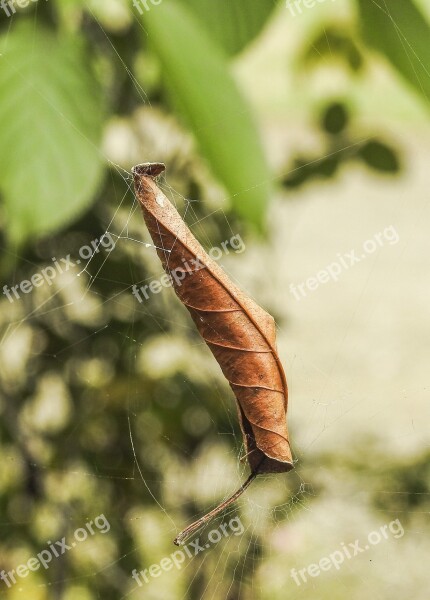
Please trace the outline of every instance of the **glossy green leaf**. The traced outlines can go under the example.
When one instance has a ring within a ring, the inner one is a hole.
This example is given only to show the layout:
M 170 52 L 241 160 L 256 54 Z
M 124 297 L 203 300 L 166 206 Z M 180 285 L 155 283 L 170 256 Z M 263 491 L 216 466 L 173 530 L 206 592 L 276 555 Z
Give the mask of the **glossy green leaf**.
M 405 79 L 409 81 L 428 102 L 430 95 L 430 25 L 412 0 L 358 0 L 364 36 L 371 45 L 387 57 L 391 63 Z
M 10 240 L 21 244 L 26 238 L 40 236 L 60 228 L 87 208 L 93 198 L 102 174 L 102 163 L 98 147 L 103 122 L 101 92 L 92 75 L 78 39 L 62 39 L 39 27 L 37 31 L 25 24 L 15 28 L 0 39 L 0 192 L 4 202 Z
M 151 43 L 161 62 L 164 77 L 175 102 L 180 108 L 211 166 L 214 173 L 229 191 L 232 204 L 238 213 L 261 229 L 270 192 L 270 176 L 257 130 L 249 109 L 230 73 L 227 59 L 210 38 L 192 13 L 179 2 L 165 0 L 162 4 L 145 13 L 144 24 Z

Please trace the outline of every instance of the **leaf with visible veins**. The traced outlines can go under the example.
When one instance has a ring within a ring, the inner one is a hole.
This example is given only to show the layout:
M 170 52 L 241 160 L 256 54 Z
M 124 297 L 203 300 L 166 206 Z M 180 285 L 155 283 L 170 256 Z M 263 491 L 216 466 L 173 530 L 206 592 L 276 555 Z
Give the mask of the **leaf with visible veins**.
M 162 163 L 149 163 L 134 167 L 135 190 L 142 209 L 144 218 L 160 259 L 166 272 L 172 274 L 172 284 L 178 297 L 188 310 L 198 330 L 218 362 L 236 397 L 240 422 L 251 472 L 250 478 L 232 498 L 198 522 L 198 527 L 236 499 L 258 474 L 287 472 L 293 468 L 286 418 L 288 394 L 285 374 L 277 352 L 275 323 L 274 319 L 230 281 L 226 274 L 208 255 L 190 231 L 176 210 L 157 185 L 155 178 L 165 170 Z M 176 544 L 197 527 L 193 525 L 177 538 Z

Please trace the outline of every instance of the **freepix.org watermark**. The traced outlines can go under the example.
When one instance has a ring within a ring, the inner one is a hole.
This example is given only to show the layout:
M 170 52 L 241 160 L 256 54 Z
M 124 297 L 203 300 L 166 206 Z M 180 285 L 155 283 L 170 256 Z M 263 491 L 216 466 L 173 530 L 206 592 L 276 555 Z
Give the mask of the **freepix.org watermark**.
M 13 16 L 17 12 L 17 8 L 25 8 L 29 6 L 31 2 L 38 2 L 38 0 L 0 0 L 0 7 L 4 12 L 7 17 Z
M 141 304 L 144 298 L 148 300 L 151 294 L 158 294 L 164 288 L 172 287 L 174 281 L 177 286 L 181 286 L 183 281 L 187 275 L 205 268 L 205 266 L 201 261 L 200 257 L 196 256 L 195 258 L 190 260 L 182 259 L 183 267 L 177 268 L 168 273 L 164 274 L 161 278 L 152 280 L 149 284 L 139 287 L 136 285 L 132 285 L 132 293 Z M 211 258 L 216 261 L 220 260 L 224 253 L 229 254 L 231 249 L 235 253 L 239 254 L 245 251 L 245 245 L 240 235 L 235 235 L 228 240 L 221 243 L 220 247 L 214 247 L 207 252 Z
M 144 15 L 144 10 L 148 11 L 150 10 L 152 6 L 156 6 L 161 4 L 162 0 L 133 0 L 133 6 L 136 8 L 140 15 Z
M 35 572 L 42 566 L 45 570 L 49 569 L 52 560 L 59 557 L 75 547 L 79 543 L 83 542 L 87 539 L 89 535 L 94 535 L 98 532 L 104 534 L 110 531 L 110 524 L 104 515 L 105 514 L 101 514 L 94 519 L 86 523 L 84 527 L 74 530 L 73 539 L 68 545 L 65 537 L 54 543 L 47 541 L 48 549 L 43 550 L 34 557 L 31 557 L 26 564 L 22 564 L 6 573 L 3 569 L 0 573 L 0 578 L 4 581 L 8 588 L 17 583 L 17 577 L 24 578 L 28 576 L 31 571 Z
M 307 576 L 313 578 L 317 577 L 324 571 L 329 571 L 333 566 L 337 571 L 345 561 L 353 558 L 369 550 L 370 548 L 389 538 L 390 534 L 396 539 L 402 538 L 405 532 L 399 518 L 387 524 L 383 525 L 377 530 L 370 532 L 367 537 L 367 542 L 362 547 L 358 539 L 351 543 L 346 544 L 342 542 L 340 545 L 342 549 L 337 549 L 328 556 L 321 558 L 318 563 L 313 563 L 299 570 L 294 568 L 290 570 L 290 575 L 297 586 L 308 582 Z
M 23 280 L 18 284 L 9 288 L 6 284 L 3 288 L 3 293 L 11 303 L 20 298 L 20 293 L 27 294 L 31 293 L 35 287 L 40 287 L 47 283 L 50 286 L 57 275 L 66 272 L 82 263 L 81 260 L 88 261 L 102 249 L 111 252 L 115 247 L 116 242 L 112 238 L 111 234 L 107 232 L 99 240 L 95 239 L 88 245 L 82 246 L 78 251 L 80 258 L 73 262 L 69 253 L 65 258 L 58 259 L 52 257 L 53 266 L 48 266 L 32 276 L 30 280 Z
M 215 545 L 223 539 L 229 537 L 230 535 L 239 536 L 243 534 L 245 529 L 239 517 L 234 517 L 230 521 L 222 523 L 217 529 L 211 530 L 208 535 L 206 543 L 200 543 L 200 537 L 194 540 L 180 550 L 174 552 L 167 557 L 161 559 L 159 563 L 151 565 L 149 568 L 138 572 L 135 568 L 132 572 L 132 577 L 138 584 L 141 588 L 145 583 L 149 583 L 150 578 L 159 578 L 164 572 L 168 572 L 175 568 L 179 571 L 187 559 L 191 559 L 201 553 Z
M 290 291 L 298 302 L 307 296 L 308 292 L 313 292 L 317 290 L 320 285 L 332 281 L 337 282 L 343 272 L 364 260 L 387 242 L 391 245 L 399 243 L 400 237 L 393 225 L 387 227 L 381 232 L 376 233 L 371 239 L 366 240 L 363 244 L 361 252 L 354 249 L 347 253 L 343 254 L 337 253 L 337 259 L 328 265 L 313 276 L 298 284 L 291 283 L 289 287 Z
M 331 1 L 329 0 L 286 0 L 286 5 L 289 10 L 294 18 L 298 14 L 303 14 L 303 8 L 308 9 L 314 8 L 317 5 L 326 2 Z M 336 0 L 331 0 L 333 2 Z

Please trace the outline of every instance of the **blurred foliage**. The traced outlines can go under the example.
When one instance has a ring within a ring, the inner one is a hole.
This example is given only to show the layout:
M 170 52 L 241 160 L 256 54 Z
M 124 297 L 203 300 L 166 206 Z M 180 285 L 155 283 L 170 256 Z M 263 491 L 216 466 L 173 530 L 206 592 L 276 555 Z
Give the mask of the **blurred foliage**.
M 251 46 L 279 4 L 268 0 L 166 0 L 141 13 L 127 1 L 52 0 L 38 3 L 10 21 L 2 14 L 0 48 L 0 147 L 2 215 L 2 276 L 11 287 L 52 264 L 52 257 L 77 256 L 80 248 L 113 227 L 118 239 L 114 253 L 98 252 L 81 273 L 66 273 L 11 304 L 4 296 L 0 302 L 0 451 L 1 569 L 10 570 L 44 548 L 47 539 L 58 540 L 103 511 L 113 527 L 109 538 L 94 539 L 86 557 L 72 552 L 19 584 L 31 600 L 119 598 L 132 591 L 131 569 L 146 567 L 171 553 L 174 525 L 182 525 L 236 488 L 239 429 L 230 391 L 170 289 L 140 305 L 131 294 L 131 286 L 160 275 L 158 264 L 144 246 L 129 239 L 142 240 L 142 217 L 133 211 L 128 171 L 134 162 L 163 159 L 169 166 L 169 181 L 176 201 L 200 238 L 219 244 L 250 224 L 263 231 L 272 178 L 249 106 L 232 75 L 232 57 Z M 302 492 L 301 479 L 295 472 L 281 482 L 267 479 L 251 493 L 266 494 L 267 515 L 257 525 L 245 508 L 242 516 L 247 529 L 239 547 L 225 553 L 224 579 L 213 578 L 222 550 L 204 556 L 201 568 L 166 579 L 148 598 L 252 597 L 253 588 L 247 576 L 264 550 L 260 544 L 274 515 L 280 524 L 306 504 L 311 494 Z M 382 138 L 375 123 L 371 141 L 362 142 L 360 119 L 348 98 L 333 95 L 322 102 L 316 126 L 324 147 L 320 156 L 297 152 L 283 185 L 294 189 L 315 177 L 334 177 L 344 162 L 355 160 L 379 173 L 398 174 L 403 150 Z M 322 59 L 340 61 L 351 79 L 363 77 L 374 57 L 365 40 L 372 37 L 371 22 L 378 23 L 377 32 L 386 30 L 386 11 L 375 12 L 376 3 L 359 0 L 357 16 L 347 27 L 325 22 L 297 59 L 303 68 L 316 69 Z M 389 6 L 399 27 L 414 43 L 407 65 L 389 31 L 372 44 L 414 87 L 426 61 L 428 26 L 411 3 Z M 409 482 L 407 469 L 388 470 L 388 485 L 400 490 Z M 304 465 L 302 473 L 318 494 L 326 488 Z M 412 485 L 418 490 L 427 476 L 423 462 Z M 204 200 L 185 209 L 184 198 Z M 167 511 L 159 510 L 154 495 Z
M 189 7 L 195 12 L 201 23 L 206 29 L 208 33 L 228 54 L 233 55 L 243 50 L 257 36 L 277 5 L 277 0 L 268 0 L 263 2 L 259 0 L 219 0 L 215 3 L 211 0 L 182 0 L 182 4 Z
M 360 47 L 353 28 L 347 29 L 338 25 L 334 24 L 326 27 L 320 31 L 310 40 L 301 57 L 303 64 L 312 66 L 316 63 L 330 61 L 335 59 L 347 64 L 353 72 L 358 72 L 363 69 L 365 62 L 364 54 Z
M 380 491 L 374 493 L 373 501 L 376 508 L 385 511 L 388 515 L 398 513 L 402 514 L 404 519 L 410 520 L 415 514 L 429 514 L 430 508 L 430 453 L 428 452 L 417 458 L 411 458 L 401 461 L 397 464 L 391 465 L 379 474 L 384 486 L 388 491 Z
M 48 30 L 41 32 L 36 44 L 30 23 L 17 23 L 4 42 L 0 80 L 0 159 L 2 167 L 1 185 L 7 212 L 9 237 L 16 243 L 27 238 L 57 230 L 85 209 L 93 199 L 100 183 L 103 166 L 98 147 L 103 125 L 103 99 L 101 87 L 86 64 L 86 54 L 83 41 L 53 33 Z M 62 203 L 57 202 L 60 194 Z
M 401 75 L 423 96 L 427 104 L 430 96 L 430 80 L 428 70 L 430 62 L 430 46 L 428 42 L 430 35 L 430 25 L 413 0 L 402 0 L 401 2 L 379 3 L 372 0 L 358 0 L 362 28 L 365 39 L 388 59 Z
M 260 228 L 264 220 L 266 201 L 270 195 L 270 177 L 264 154 L 260 146 L 254 125 L 248 110 L 244 104 L 234 82 L 229 75 L 223 55 L 205 33 L 194 17 L 179 5 L 165 3 L 160 6 L 158 10 L 148 11 L 145 21 L 154 48 L 160 60 L 164 78 L 167 82 L 171 97 L 194 131 L 202 149 L 211 162 L 214 172 L 232 193 L 232 204 L 238 214 Z
M 358 161 L 364 163 L 367 167 L 380 173 L 396 174 L 400 171 L 401 165 L 397 150 L 385 142 L 376 138 L 364 142 L 360 139 L 355 138 L 349 130 L 351 117 L 346 104 L 336 100 L 331 103 L 325 108 L 318 124 L 326 140 L 322 157 L 314 156 L 296 156 L 293 170 L 284 178 L 283 183 L 286 188 L 294 189 L 316 178 L 333 178 L 342 166 L 352 161 Z
M 371 437 L 358 443 L 353 443 L 349 452 L 342 456 L 338 457 L 327 455 L 323 457 L 324 464 L 334 473 L 338 472 L 344 481 L 345 486 L 355 485 L 362 479 L 355 476 L 358 474 L 365 475 L 367 486 L 365 490 L 357 490 L 367 495 L 375 511 L 385 513 L 387 518 L 397 514 L 405 524 L 413 522 L 418 525 L 420 521 L 426 521 L 430 507 L 430 453 L 425 451 L 418 455 L 408 456 L 395 459 L 387 456 L 384 448 L 376 438 Z M 314 484 L 324 489 L 325 485 L 320 479 Z M 362 452 L 363 441 L 366 447 L 366 454 Z M 367 456 L 373 456 L 370 465 Z
M 93 202 L 99 189 L 103 166 L 98 151 L 103 126 L 112 115 L 120 114 L 145 101 L 168 101 L 178 112 L 194 135 L 214 174 L 224 186 L 237 213 L 259 230 L 264 229 L 264 216 L 271 193 L 270 171 L 249 109 L 231 74 L 227 57 L 244 49 L 261 32 L 277 3 L 272 1 L 224 0 L 215 7 L 212 2 L 197 0 L 167 0 L 152 6 L 136 0 L 132 3 L 116 0 L 102 8 L 99 2 L 88 3 L 83 0 L 69 0 L 65 2 L 39 3 L 37 7 L 38 28 L 34 28 L 23 13 L 11 32 L 4 22 L 0 43 L 2 54 L 0 121 L 0 156 L 4 171 L 0 187 L 4 199 L 9 239 L 13 245 L 21 245 L 26 239 L 44 235 L 66 225 Z M 356 73 L 361 72 L 369 58 L 361 32 L 426 99 L 429 95 L 427 74 L 429 25 L 411 0 L 388 7 L 379 5 L 371 0 L 357 0 L 360 18 L 348 27 L 327 23 L 308 45 L 302 57 L 303 64 L 339 57 Z M 385 171 L 395 171 L 395 162 L 384 142 L 378 142 L 386 157 L 382 162 L 374 159 L 374 148 L 364 150 L 362 157 L 371 167 Z M 331 161 L 316 170 L 331 176 L 338 170 Z M 55 200 L 60 188 L 64 199 L 60 207 Z M 152 51 L 159 63 L 155 71 Z M 25 193 L 31 181 L 32 194 Z M 13 111 L 21 116 L 19 120 L 13 118 Z
M 365 132 L 356 109 L 348 97 L 328 98 L 317 125 L 323 141 L 321 155 L 297 153 L 293 158 L 293 166 L 286 168 L 288 175 L 282 180 L 286 189 L 294 189 L 314 179 L 325 179 L 334 177 L 343 165 L 353 161 L 362 163 L 370 169 L 382 174 L 397 175 L 402 167 L 400 155 L 401 149 L 396 148 L 391 142 L 376 136 L 377 125 L 373 125 L 372 139 L 363 140 Z M 390 51 L 391 43 L 379 35 L 381 30 L 394 32 L 395 28 L 386 13 L 392 9 L 384 9 L 371 0 L 362 0 L 360 4 L 362 11 L 362 21 L 341 25 L 336 23 L 324 25 L 315 32 L 310 40 L 306 40 L 298 60 L 300 66 L 312 72 L 320 68 L 325 68 L 330 64 L 336 65 L 353 81 L 365 77 L 373 56 L 361 35 L 363 28 L 366 32 L 376 12 L 379 20 L 384 20 L 384 27 L 370 27 L 378 37 L 381 52 L 391 57 L 393 63 L 401 73 L 406 74 L 401 61 L 397 62 Z M 430 32 L 430 27 L 422 20 L 419 28 L 421 42 Z M 410 17 L 408 9 L 403 8 L 405 21 Z M 396 13 L 396 24 L 402 23 L 403 19 Z M 416 17 L 415 9 L 411 10 Z M 366 129 L 370 131 L 367 123 Z
M 211 34 L 199 19 L 208 17 L 199 4 L 168 0 L 146 10 L 144 4 L 137 2 L 136 8 L 122 4 L 117 6 L 123 17 L 122 27 L 117 15 L 91 8 L 86 2 L 75 0 L 63 6 L 56 2 L 38 5 L 38 26 L 35 30 L 21 15 L 22 23 L 10 33 L 5 29 L 0 44 L 3 54 L 0 114 L 0 144 L 6 177 L 0 182 L 7 209 L 9 239 L 19 246 L 28 238 L 46 234 L 66 224 L 93 201 L 101 173 L 99 150 L 101 126 L 109 116 L 151 98 L 136 77 L 129 77 L 147 45 L 148 33 L 152 48 L 159 59 L 163 77 L 173 103 L 184 115 L 211 167 L 232 198 L 235 209 L 259 230 L 263 229 L 264 213 L 270 194 L 270 175 L 258 135 L 247 105 L 232 77 L 223 47 L 234 53 L 257 35 L 273 8 L 273 3 L 253 2 L 260 7 L 252 13 L 244 0 L 224 3 L 224 8 L 213 11 L 218 17 L 209 22 L 220 25 Z M 233 15 L 241 15 L 240 35 L 234 36 L 219 24 Z M 16 133 L 12 111 L 20 114 L 21 126 Z M 61 207 L 55 202 L 60 189 L 65 196 Z M 247 210 L 243 210 L 243 190 L 247 190 Z M 31 199 L 26 192 L 29 181 L 32 187 Z M 63 32 L 65 26 L 74 30 L 68 35 Z M 26 165 L 24 177 L 22 171 L 23 161 Z

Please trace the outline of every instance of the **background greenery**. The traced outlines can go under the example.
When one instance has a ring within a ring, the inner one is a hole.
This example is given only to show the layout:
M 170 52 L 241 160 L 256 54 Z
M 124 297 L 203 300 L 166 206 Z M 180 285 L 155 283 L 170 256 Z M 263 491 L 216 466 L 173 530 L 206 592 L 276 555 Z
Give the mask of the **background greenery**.
M 416 445 L 400 460 L 372 427 L 342 443 L 335 435 L 317 453 L 305 445 L 319 439 L 307 408 L 299 418 L 301 393 L 314 403 L 322 388 L 309 370 L 304 389 L 293 383 L 291 433 L 296 444 L 297 471 L 287 477 L 262 479 L 238 507 L 247 532 L 194 560 L 192 566 L 136 590 L 130 571 L 145 568 L 175 550 L 170 543 L 177 530 L 234 489 L 247 471 L 239 460 L 242 442 L 230 391 L 170 289 L 138 305 L 130 288 L 161 274 L 154 253 L 134 240 L 147 241 L 145 229 L 134 203 L 129 172 L 134 163 L 155 160 L 168 164 L 166 184 L 195 233 L 208 248 L 240 233 L 247 243 L 246 254 L 226 258 L 225 265 L 277 319 L 286 367 L 296 377 L 293 356 L 301 362 L 312 339 L 302 339 L 293 353 L 298 335 L 292 297 L 278 277 L 305 279 L 312 267 L 294 270 L 294 254 L 283 244 L 304 218 L 298 206 L 315 206 L 306 194 L 336 195 L 352 172 L 382 197 L 418 178 L 410 167 L 421 145 L 429 147 L 427 122 L 430 81 L 429 14 L 424 2 L 326 1 L 293 16 L 285 3 L 268 0 L 166 0 L 141 11 L 124 0 L 40 0 L 9 18 L 1 13 L 0 62 L 1 284 L 15 285 L 51 263 L 51 257 L 77 256 L 79 249 L 108 230 L 119 237 L 114 252 L 97 254 L 79 276 L 69 272 L 12 304 L 3 296 L 0 316 L 1 509 L 0 568 L 9 571 L 43 549 L 48 539 L 61 539 L 103 511 L 112 526 L 110 535 L 95 537 L 9 591 L 2 582 L 0 593 L 6 599 L 185 598 L 327 598 L 362 597 L 370 588 L 382 598 L 404 598 L 408 579 L 386 587 L 393 564 L 406 564 L 415 577 L 414 597 L 426 598 L 428 575 L 417 569 L 417 542 L 428 536 L 429 487 L 428 439 L 415 435 Z M 291 567 L 301 568 L 397 516 L 417 537 L 375 555 L 373 572 L 368 560 L 299 589 L 288 576 Z M 334 235 L 343 225 L 339 197 L 321 211 L 321 224 Z M 364 201 L 354 220 L 364 220 L 368 238 L 373 234 L 372 211 Z M 405 375 L 403 405 L 409 402 L 420 378 Z M 387 225 L 398 215 L 382 199 L 379 205 Z M 347 383 L 341 381 L 336 392 L 348 408 Z M 417 362 L 425 346 L 415 345 L 409 349 Z M 413 276 L 420 281 L 426 271 L 420 263 Z M 324 349 L 312 359 L 323 369 Z M 354 340 L 350 338 L 347 352 L 355 353 Z M 331 256 L 344 249 L 333 245 Z

